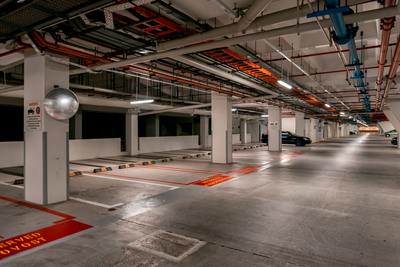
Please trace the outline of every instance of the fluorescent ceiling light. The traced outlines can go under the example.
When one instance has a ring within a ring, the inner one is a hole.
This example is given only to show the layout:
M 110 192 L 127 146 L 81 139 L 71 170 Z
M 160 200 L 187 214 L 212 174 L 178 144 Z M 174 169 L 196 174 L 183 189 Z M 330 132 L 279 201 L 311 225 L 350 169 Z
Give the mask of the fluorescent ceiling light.
M 346 114 L 342 111 L 341 110 L 340 115 L 344 116 Z
M 231 111 L 233 112 L 237 111 L 237 108 L 232 108 Z
M 349 115 L 349 119 L 352 119 L 354 117 L 350 116 Z
M 325 103 L 325 107 L 330 108 L 332 108 L 330 107 L 332 106 L 327 103 Z
M 288 89 L 292 89 L 293 87 L 293 86 L 282 80 L 278 80 L 278 83 Z
M 270 116 L 267 114 L 262 114 L 261 116 L 262 118 L 266 118 Z
M 154 99 L 147 99 L 143 100 L 135 100 L 130 102 L 130 104 L 134 105 L 139 104 L 143 104 L 150 103 L 154 102 Z

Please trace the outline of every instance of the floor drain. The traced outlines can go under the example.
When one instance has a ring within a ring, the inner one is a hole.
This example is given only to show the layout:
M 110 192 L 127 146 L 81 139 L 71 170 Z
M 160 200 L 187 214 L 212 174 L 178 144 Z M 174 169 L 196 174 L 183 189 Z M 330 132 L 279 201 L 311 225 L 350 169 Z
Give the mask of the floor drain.
M 153 254 L 166 259 L 171 260 L 175 262 L 179 262 L 202 247 L 205 243 L 205 242 L 173 233 L 168 232 L 159 230 L 129 244 L 129 247 Z

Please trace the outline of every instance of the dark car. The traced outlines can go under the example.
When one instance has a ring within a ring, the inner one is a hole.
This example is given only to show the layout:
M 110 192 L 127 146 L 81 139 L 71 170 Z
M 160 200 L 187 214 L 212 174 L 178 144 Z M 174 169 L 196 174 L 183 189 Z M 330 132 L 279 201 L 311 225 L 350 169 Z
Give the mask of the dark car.
M 393 137 L 391 141 L 391 144 L 394 145 L 398 145 L 398 137 Z
M 297 146 L 304 146 L 311 143 L 311 139 L 307 137 L 304 137 L 296 135 L 288 131 L 282 131 L 281 138 L 282 136 L 282 143 L 285 144 L 293 144 Z M 262 143 L 268 143 L 268 136 L 267 134 L 263 134 L 262 137 Z

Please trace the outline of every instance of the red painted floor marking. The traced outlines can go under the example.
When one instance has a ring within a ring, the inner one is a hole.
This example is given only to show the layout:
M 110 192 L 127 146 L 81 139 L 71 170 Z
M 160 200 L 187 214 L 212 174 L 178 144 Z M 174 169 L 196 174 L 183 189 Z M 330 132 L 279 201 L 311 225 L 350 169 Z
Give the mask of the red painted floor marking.
M 99 174 L 99 176 L 103 176 L 105 177 L 109 176 L 113 177 L 124 178 L 128 180 L 142 180 L 152 182 L 158 182 L 167 184 L 180 185 L 190 185 L 191 183 L 192 182 L 186 183 L 184 183 L 172 181 L 167 181 L 155 179 L 144 178 L 136 177 L 121 175 L 107 173 L 105 174 Z M 93 176 L 92 174 L 91 176 Z
M 221 175 L 213 175 L 215 176 L 211 176 L 204 180 L 199 180 L 191 183 L 197 185 L 206 186 L 210 187 L 223 182 L 230 180 L 234 178 L 233 176 Z
M 53 225 L 4 240 L 0 241 L 0 261 L 5 258 L 12 256 L 25 251 L 51 242 L 88 229 L 93 227 L 92 226 L 73 220 L 75 217 L 67 214 L 50 209 L 40 205 L 0 195 L 0 199 L 6 201 L 22 206 L 48 213 L 63 218 L 63 219 L 53 222 Z
M 67 214 L 50 209 L 40 205 L 24 201 L 15 199 L 8 197 L 0 195 L 0 199 L 3 200 L 14 203 L 15 204 L 38 210 L 63 218 L 62 220 L 56 221 L 53 223 L 60 223 L 69 220 L 73 219 L 76 217 Z
M 25 251 L 65 237 L 88 229 L 92 227 L 91 226 L 74 220 L 70 220 L 37 230 L 17 236 L 4 240 L 0 242 L 0 260 L 17 254 Z
M 162 170 L 166 170 L 182 172 L 188 173 L 205 174 L 210 174 L 221 173 L 221 171 L 217 170 L 203 170 L 187 168 L 176 167 L 166 166 L 151 165 L 147 166 L 140 166 L 138 167 L 147 168 L 158 169 Z
M 248 166 L 246 167 L 245 167 L 238 169 L 227 172 L 227 173 L 231 173 L 246 174 L 252 173 L 258 171 L 260 167 L 258 166 L 256 167 L 252 166 Z

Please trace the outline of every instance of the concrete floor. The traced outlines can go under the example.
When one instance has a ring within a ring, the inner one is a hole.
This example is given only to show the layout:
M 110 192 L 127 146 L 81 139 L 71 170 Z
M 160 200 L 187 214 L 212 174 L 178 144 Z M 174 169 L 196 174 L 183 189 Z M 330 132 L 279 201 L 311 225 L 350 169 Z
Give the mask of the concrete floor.
M 334 140 L 305 147 L 285 146 L 282 153 L 269 153 L 265 147 L 234 152 L 234 165 L 210 164 L 209 157 L 181 160 L 96 174 L 89 174 L 70 178 L 70 193 L 74 199 L 55 205 L 49 205 L 50 209 L 75 216 L 78 221 L 95 227 L 0 261 L 0 266 L 246 266 L 400 266 L 400 151 L 389 144 L 389 140 L 381 137 L 364 135 Z M 41 211 L 0 199 L 0 243 L 9 238 L 46 226 L 56 219 Z M 193 251 L 187 253 L 178 261 L 164 255 L 179 255 L 192 242 L 180 238 L 175 235 L 169 236 L 160 230 L 202 241 Z M 22 188 L 0 184 L 0 195 L 22 200 L 24 194 Z M 217 175 L 231 176 L 231 179 L 211 187 L 192 184 L 195 180 L 204 180 Z M 148 247 L 156 248 L 164 253 L 152 253 Z

